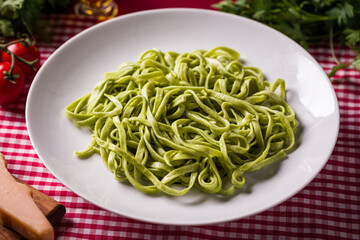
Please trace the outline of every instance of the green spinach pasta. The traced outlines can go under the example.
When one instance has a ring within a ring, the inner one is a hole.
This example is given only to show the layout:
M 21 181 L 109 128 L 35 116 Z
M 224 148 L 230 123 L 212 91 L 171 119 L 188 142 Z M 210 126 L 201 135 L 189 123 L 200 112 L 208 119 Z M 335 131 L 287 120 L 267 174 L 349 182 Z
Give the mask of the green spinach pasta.
M 115 72 L 105 73 L 103 80 L 99 81 L 92 92 L 83 96 L 66 107 L 65 114 L 79 127 L 88 127 L 92 133 L 91 141 L 83 151 L 75 152 L 80 158 L 86 158 L 97 152 L 118 181 L 131 183 L 135 188 L 146 193 L 164 193 L 177 196 L 185 194 L 194 187 L 204 192 L 225 195 L 232 195 L 237 188 L 242 188 L 245 183 L 244 173 L 258 170 L 286 156 L 287 152 L 294 146 L 297 123 L 294 111 L 286 101 L 285 82 L 281 78 L 272 84 L 264 80 L 262 72 L 258 68 L 241 65 L 240 54 L 234 50 L 226 47 L 217 47 L 211 50 L 197 50 L 182 54 L 170 51 L 165 53 L 157 49 L 151 49 L 144 52 L 137 62 L 124 62 Z

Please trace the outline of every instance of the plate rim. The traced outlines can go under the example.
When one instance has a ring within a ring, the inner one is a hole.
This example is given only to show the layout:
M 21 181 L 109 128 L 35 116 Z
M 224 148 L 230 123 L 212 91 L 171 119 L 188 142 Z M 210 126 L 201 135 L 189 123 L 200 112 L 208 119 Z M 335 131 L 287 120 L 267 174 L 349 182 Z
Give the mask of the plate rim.
M 314 180 L 319 173 L 324 167 L 332 154 L 338 139 L 340 124 L 340 114 L 339 105 L 335 90 L 321 65 L 316 60 L 307 50 L 303 49 L 300 45 L 290 38 L 282 33 L 262 23 L 240 16 L 214 10 L 191 8 L 163 8 L 159 9 L 153 9 L 140 11 L 126 14 L 97 24 L 90 27 L 73 36 L 56 49 L 47 59 L 43 64 L 36 75 L 30 87 L 26 101 L 25 113 L 26 125 L 31 144 L 39 158 L 47 169 L 57 180 L 60 183 L 70 191 L 74 193 L 78 196 L 100 208 L 127 218 L 150 223 L 170 225 L 188 226 L 191 225 L 203 225 L 221 223 L 245 218 L 263 212 L 283 203 L 305 188 L 310 182 Z M 43 160 L 42 154 L 35 143 L 33 130 L 30 128 L 30 124 L 28 120 L 30 117 L 30 103 L 33 95 L 32 93 L 36 87 L 39 81 L 37 80 L 46 67 L 52 60 L 55 56 L 73 42 L 92 31 L 117 21 L 123 21 L 123 19 L 149 14 L 153 14 L 164 13 L 164 12 L 191 13 L 203 12 L 204 13 L 243 19 L 240 21 L 252 22 L 266 28 L 283 37 L 300 47 L 310 60 L 315 63 L 327 80 L 326 82 L 330 87 L 335 107 L 334 113 L 336 118 L 336 133 L 332 143 L 328 144 L 330 150 L 322 164 L 315 172 L 312 177 L 303 182 L 303 184 L 297 189 L 293 191 L 285 198 L 280 201 L 277 201 L 258 210 L 242 216 L 240 217 L 224 217 L 218 220 L 187 222 L 171 222 L 169 223 L 162 220 L 156 220 L 156 218 L 146 218 L 126 215 L 108 207 L 102 206 L 72 188 L 61 181 L 61 176 L 53 172 L 53 169 L 49 168 L 47 162 Z

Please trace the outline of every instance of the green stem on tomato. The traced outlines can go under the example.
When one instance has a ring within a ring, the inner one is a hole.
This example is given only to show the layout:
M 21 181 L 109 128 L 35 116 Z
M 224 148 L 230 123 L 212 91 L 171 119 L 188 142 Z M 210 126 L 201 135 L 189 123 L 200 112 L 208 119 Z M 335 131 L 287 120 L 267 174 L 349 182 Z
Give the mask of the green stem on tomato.
M 5 51 L 6 48 L 7 50 L 7 47 L 13 44 L 20 43 L 18 42 L 23 42 L 23 40 L 21 39 L 17 39 L 19 40 L 15 40 L 11 42 L 10 42 L 3 44 L 5 43 L 0 43 L 0 49 L 4 51 Z
M 15 60 L 14 55 L 16 55 L 12 52 L 10 53 L 12 61 L 11 62 L 11 66 L 9 71 L 8 72 L 4 71 L 3 74 L 4 75 L 4 79 L 9 81 L 10 82 L 14 84 L 16 83 L 15 78 L 19 77 L 19 75 L 18 74 L 14 74 L 13 72 L 15 67 Z
M 9 46 L 13 44 L 20 43 L 24 44 L 28 44 L 31 42 L 29 42 L 30 40 L 22 38 L 14 41 L 3 44 L 0 43 L 0 49 L 10 55 L 12 60 L 11 63 L 11 68 L 9 72 L 12 74 L 15 64 L 15 59 L 19 60 L 20 62 L 33 69 L 36 70 L 35 67 L 35 63 L 39 60 L 28 61 L 18 56 L 9 50 L 8 51 L 8 46 Z M 14 76 L 14 78 L 10 76 L 7 77 L 10 79 L 6 79 L 10 81 L 11 81 L 10 78 L 13 79 L 17 76 Z M 5 74 L 4 75 L 5 77 Z

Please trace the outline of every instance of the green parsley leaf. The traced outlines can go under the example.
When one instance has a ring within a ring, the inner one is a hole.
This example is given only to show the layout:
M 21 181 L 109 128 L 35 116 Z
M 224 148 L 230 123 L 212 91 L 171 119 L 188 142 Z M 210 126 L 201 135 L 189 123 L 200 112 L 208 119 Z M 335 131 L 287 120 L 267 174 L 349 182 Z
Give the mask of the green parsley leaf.
M 338 70 L 352 66 L 359 71 L 360 47 L 360 0 L 283 0 L 279 1 L 273 0 L 224 0 L 212 6 L 222 11 L 227 12 L 254 19 L 263 23 L 280 31 L 299 43 L 306 48 L 310 44 L 317 42 L 330 41 L 331 50 L 333 53 L 333 40 L 338 41 L 340 43 L 345 43 L 357 53 L 355 59 L 348 63 L 342 63 L 337 60 L 336 56 L 333 57 L 336 64 L 329 74 L 331 78 Z
M 9 20 L 4 19 L 0 19 L 0 35 L 7 36 L 14 36 L 14 31 L 11 25 L 11 21 Z
M 58 9 L 65 8 L 70 2 L 70 0 L 4 0 L 0 0 L 0 37 L 16 37 L 23 34 L 26 34 L 30 36 L 46 37 L 48 34 L 44 26 L 48 24 L 43 19 L 43 15 L 50 14 L 54 11 L 58 11 Z
M 353 29 L 347 28 L 342 32 L 346 35 L 345 37 L 346 41 L 349 45 L 353 45 L 354 46 L 358 43 L 360 43 L 360 29 L 355 30 Z
M 353 62 L 353 64 L 356 70 L 360 72 L 360 58 L 359 58 L 357 59 Z

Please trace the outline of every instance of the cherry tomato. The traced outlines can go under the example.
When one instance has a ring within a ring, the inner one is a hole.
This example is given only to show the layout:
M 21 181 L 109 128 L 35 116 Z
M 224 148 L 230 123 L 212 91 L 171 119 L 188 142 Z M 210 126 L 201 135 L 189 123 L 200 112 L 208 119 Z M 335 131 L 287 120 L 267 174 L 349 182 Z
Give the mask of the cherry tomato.
M 16 64 L 14 67 L 13 75 L 15 76 L 14 79 L 14 83 L 6 79 L 5 80 L 4 72 L 9 72 L 11 68 L 11 63 L 7 62 L 0 62 L 0 104 L 6 104 L 14 102 L 20 97 L 24 89 L 25 83 L 25 78 L 23 73 L 21 69 Z
M 38 49 L 35 45 L 25 46 L 20 42 L 16 43 L 8 46 L 7 49 L 9 50 L 19 57 L 29 61 L 38 60 L 35 64 L 36 71 L 35 69 L 34 71 L 31 67 L 27 66 L 18 60 L 16 58 L 15 63 L 15 64 L 19 66 L 22 70 L 25 75 L 25 76 L 29 77 L 34 76 L 37 70 L 40 66 L 40 54 Z M 2 61 L 5 62 L 11 62 L 11 56 L 5 52 L 2 52 Z

